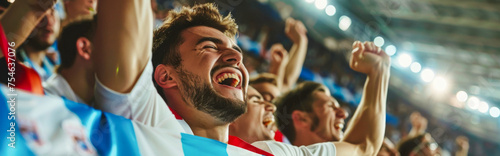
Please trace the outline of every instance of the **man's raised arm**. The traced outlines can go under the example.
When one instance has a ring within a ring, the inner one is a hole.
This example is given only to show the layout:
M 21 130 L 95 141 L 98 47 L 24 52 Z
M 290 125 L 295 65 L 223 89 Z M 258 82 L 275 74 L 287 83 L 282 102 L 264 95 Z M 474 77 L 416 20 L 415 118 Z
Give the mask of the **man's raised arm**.
M 111 89 L 118 92 L 125 93 L 130 91 L 150 58 L 151 54 L 153 29 L 153 18 L 150 0 L 124 0 L 120 1 L 106 0 L 99 0 L 98 5 L 97 26 L 94 40 L 95 50 L 92 55 L 94 61 L 94 65 L 97 77 L 102 84 Z
M 304 63 L 307 52 L 308 40 L 306 34 L 307 34 L 307 30 L 302 22 L 291 18 L 286 21 L 285 31 L 286 35 L 293 41 L 293 45 L 290 50 L 289 61 L 286 66 L 286 70 L 284 74 L 283 85 L 280 89 L 283 92 L 290 90 L 294 86 L 297 81 L 302 70 L 302 67 Z
M 382 50 L 370 42 L 363 43 L 356 41 L 353 45 L 354 48 L 350 62 L 351 68 L 356 71 L 367 74 L 363 95 L 361 102 L 353 116 L 346 131 L 344 138 L 339 142 L 335 142 L 337 149 L 337 155 L 374 155 L 377 153 L 383 142 L 385 129 L 386 105 L 387 92 L 390 73 L 390 57 Z

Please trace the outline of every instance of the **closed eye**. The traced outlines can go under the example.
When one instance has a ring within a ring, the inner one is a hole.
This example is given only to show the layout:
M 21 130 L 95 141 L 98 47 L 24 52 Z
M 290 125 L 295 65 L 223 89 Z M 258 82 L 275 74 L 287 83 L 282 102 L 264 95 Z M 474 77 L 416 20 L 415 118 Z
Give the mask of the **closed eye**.
M 212 45 L 205 45 L 207 46 L 203 46 L 203 49 L 209 48 L 213 49 L 218 50 L 218 48 Z

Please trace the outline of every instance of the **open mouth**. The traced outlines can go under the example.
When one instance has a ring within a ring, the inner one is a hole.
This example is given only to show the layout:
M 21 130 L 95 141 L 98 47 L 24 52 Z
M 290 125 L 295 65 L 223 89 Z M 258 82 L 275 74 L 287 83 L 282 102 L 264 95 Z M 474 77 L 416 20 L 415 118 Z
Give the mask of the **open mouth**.
M 262 123 L 264 126 L 265 127 L 269 129 L 272 129 L 272 126 L 275 121 L 274 122 L 274 117 L 265 117 Z
M 217 83 L 223 85 L 229 86 L 231 87 L 235 87 L 235 88 L 239 86 L 241 81 L 238 75 L 233 73 L 220 73 L 216 78 Z

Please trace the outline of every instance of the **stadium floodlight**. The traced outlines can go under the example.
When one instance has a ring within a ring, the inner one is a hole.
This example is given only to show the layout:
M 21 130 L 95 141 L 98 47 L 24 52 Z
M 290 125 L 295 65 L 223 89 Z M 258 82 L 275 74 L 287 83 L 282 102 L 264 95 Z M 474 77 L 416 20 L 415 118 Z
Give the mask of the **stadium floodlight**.
M 425 82 L 431 82 L 434 78 L 435 74 L 434 73 L 431 69 L 423 69 L 421 73 L 421 79 Z
M 327 5 L 327 0 L 316 0 L 314 4 L 315 4 L 316 8 L 320 10 L 324 9 Z
M 400 65 L 405 68 L 409 66 L 410 66 L 410 65 L 412 62 L 412 57 L 410 55 L 406 54 L 400 54 L 398 57 L 398 61 L 399 65 Z
M 489 112 L 490 116 L 495 117 L 493 118 L 498 118 L 500 115 L 500 109 L 496 107 L 491 107 Z
M 489 106 L 487 102 L 481 101 L 479 104 L 478 108 L 479 112 L 483 113 L 487 113 L 489 108 Z
M 386 54 L 390 56 L 393 56 L 396 52 L 396 47 L 394 45 L 390 45 L 386 47 L 385 50 Z
M 383 37 L 379 36 L 378 36 L 374 38 L 374 43 L 376 46 L 381 47 L 383 46 L 385 42 Z
M 469 98 L 467 102 L 467 106 L 472 109 L 474 109 L 472 110 L 478 109 L 479 104 L 480 100 L 476 97 L 473 96 Z
M 325 10 L 326 14 L 329 16 L 333 16 L 336 12 L 336 8 L 332 5 L 328 5 Z
M 468 96 L 468 94 L 464 91 L 459 91 L 458 93 L 457 91 L 456 97 L 459 102 L 465 102 L 467 100 Z
M 350 26 L 352 21 L 351 20 L 348 16 L 341 16 L 339 19 L 339 28 L 344 31 L 347 31 L 345 30 L 349 29 Z
M 417 73 L 421 71 L 421 67 L 420 63 L 416 62 L 413 62 L 410 67 L 410 70 L 415 73 Z

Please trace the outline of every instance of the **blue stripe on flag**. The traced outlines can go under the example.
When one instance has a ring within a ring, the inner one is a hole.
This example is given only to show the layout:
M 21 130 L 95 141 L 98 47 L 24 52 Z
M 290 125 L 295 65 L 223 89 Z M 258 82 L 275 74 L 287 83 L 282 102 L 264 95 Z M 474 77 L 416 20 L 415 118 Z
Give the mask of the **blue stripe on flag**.
M 64 99 L 66 107 L 78 116 L 87 130 L 87 134 L 90 138 L 92 143 L 97 150 L 100 155 L 141 155 L 138 147 L 137 140 L 135 134 L 133 125 L 131 121 L 125 118 L 108 113 L 96 110 L 84 104 L 76 103 L 70 100 Z
M 18 116 L 15 114 L 11 113 L 11 107 L 14 113 L 16 106 L 10 107 L 8 101 L 12 98 L 16 101 L 15 104 L 19 104 L 16 97 L 9 97 L 9 100 L 7 100 L 2 91 L 0 90 L 2 93 L 0 96 L 0 104 L 1 102 L 0 110 L 0 114 L 6 115 L 1 117 L 0 118 L 0 138 L 2 139 L 0 147 L 0 155 L 6 156 L 13 155 L 17 155 L 30 156 L 34 155 L 30 149 L 27 146 L 26 142 L 22 136 L 19 130 L 20 130 L 17 123 L 13 117 L 10 117 L 13 120 L 9 120 L 9 116 L 12 116 L 8 113 Z M 15 133 L 8 132 L 12 129 L 11 128 L 15 128 Z M 16 144 L 12 144 L 15 148 L 7 146 L 13 142 Z M 11 134 L 15 135 L 11 141 Z M 11 127 L 11 123 L 15 124 L 15 126 Z
M 228 156 L 227 151 L 227 144 L 223 143 L 219 141 L 203 137 L 196 136 L 184 133 L 181 133 L 181 139 L 183 151 L 185 156 L 194 156 L 211 155 L 224 156 Z

